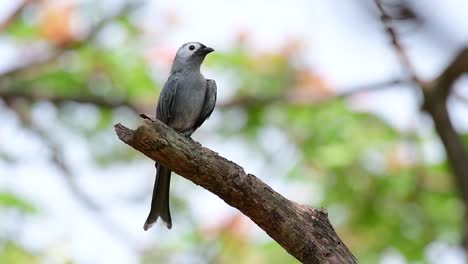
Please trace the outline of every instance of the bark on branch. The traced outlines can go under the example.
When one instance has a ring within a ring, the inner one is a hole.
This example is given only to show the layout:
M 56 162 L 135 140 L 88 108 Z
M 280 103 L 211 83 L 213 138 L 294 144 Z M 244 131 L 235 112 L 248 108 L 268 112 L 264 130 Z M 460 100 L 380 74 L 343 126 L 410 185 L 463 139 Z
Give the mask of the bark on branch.
M 455 181 L 456 185 L 459 190 L 463 200 L 465 207 L 463 238 L 462 243 L 466 253 L 468 253 L 468 161 L 468 154 L 463 143 L 462 139 L 455 129 L 450 119 L 447 107 L 447 98 L 453 91 L 453 87 L 456 80 L 460 78 L 463 74 L 468 73 L 468 47 L 465 47 L 453 60 L 434 81 L 421 85 L 424 96 L 424 108 L 431 116 L 434 121 L 435 128 L 443 144 L 446 151 L 448 161 L 453 171 Z
M 115 125 L 116 133 L 121 140 L 150 158 L 161 163 L 175 172 L 218 196 L 230 205 L 238 209 L 251 219 L 271 237 L 292 255 L 304 263 L 357 263 L 356 259 L 336 234 L 328 219 L 326 211 L 322 209 L 315 209 L 289 200 L 281 195 L 255 176 L 245 172 L 242 167 L 220 156 L 215 152 L 202 146 L 196 142 L 179 134 L 159 121 L 147 119 L 136 130 L 132 130 L 120 124 Z
M 436 86 L 440 91 L 445 99 L 450 93 L 453 88 L 453 85 L 456 80 L 460 78 L 463 74 L 468 73 L 468 47 L 461 50 L 450 64 L 446 68 L 436 80 Z
M 454 82 L 464 74 L 468 72 L 468 46 L 461 51 L 438 77 L 434 81 L 421 84 L 424 97 L 424 109 L 430 114 L 433 119 L 436 130 L 439 135 L 447 153 L 448 160 L 453 170 L 457 185 L 460 190 L 466 206 L 468 205 L 468 156 L 461 138 L 458 134 L 450 121 L 447 105 L 447 98 L 452 90 Z

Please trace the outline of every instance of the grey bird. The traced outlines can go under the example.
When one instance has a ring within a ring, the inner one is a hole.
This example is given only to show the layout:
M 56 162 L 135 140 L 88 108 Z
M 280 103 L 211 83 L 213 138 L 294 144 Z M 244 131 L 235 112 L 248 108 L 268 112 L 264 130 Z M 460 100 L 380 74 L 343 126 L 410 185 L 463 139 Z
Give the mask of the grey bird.
M 211 114 L 215 106 L 217 93 L 217 87 L 214 80 L 207 79 L 200 73 L 200 67 L 206 55 L 215 50 L 198 42 L 189 42 L 182 45 L 177 52 L 171 68 L 170 75 L 161 92 L 158 103 L 156 113 L 156 118 L 183 135 L 190 137 L 195 130 L 200 127 Z M 147 230 L 156 222 L 159 217 L 165 222 L 167 228 L 171 229 L 172 223 L 169 205 L 169 194 L 171 171 L 167 168 L 156 162 L 155 164 L 157 172 L 153 192 L 150 212 L 143 228 Z

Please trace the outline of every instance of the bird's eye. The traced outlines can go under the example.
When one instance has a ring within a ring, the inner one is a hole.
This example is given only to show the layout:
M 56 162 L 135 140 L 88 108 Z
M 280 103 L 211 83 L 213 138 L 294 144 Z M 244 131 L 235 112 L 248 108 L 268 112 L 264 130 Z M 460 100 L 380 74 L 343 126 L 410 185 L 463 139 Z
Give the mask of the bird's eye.
M 194 45 L 190 45 L 189 48 L 190 50 L 194 50 L 195 48 L 195 46 Z

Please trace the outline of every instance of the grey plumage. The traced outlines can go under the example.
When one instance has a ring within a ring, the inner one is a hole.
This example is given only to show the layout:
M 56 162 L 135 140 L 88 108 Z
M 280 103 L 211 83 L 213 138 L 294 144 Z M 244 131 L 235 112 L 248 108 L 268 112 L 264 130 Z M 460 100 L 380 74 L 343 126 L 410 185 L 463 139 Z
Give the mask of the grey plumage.
M 217 88 L 214 80 L 208 80 L 200 73 L 200 67 L 206 55 L 215 50 L 197 42 L 189 42 L 181 46 L 176 55 L 171 69 L 171 73 L 162 90 L 159 98 L 156 113 L 156 118 L 175 130 L 187 136 L 191 136 L 194 131 L 201 126 L 206 119 L 211 115 L 215 105 Z M 171 171 L 157 163 L 155 165 L 157 170 L 151 205 L 151 209 L 147 219 L 144 225 L 144 230 L 148 229 L 156 222 L 159 216 L 164 221 L 169 229 L 172 227 L 172 223 L 169 206 L 169 192 Z

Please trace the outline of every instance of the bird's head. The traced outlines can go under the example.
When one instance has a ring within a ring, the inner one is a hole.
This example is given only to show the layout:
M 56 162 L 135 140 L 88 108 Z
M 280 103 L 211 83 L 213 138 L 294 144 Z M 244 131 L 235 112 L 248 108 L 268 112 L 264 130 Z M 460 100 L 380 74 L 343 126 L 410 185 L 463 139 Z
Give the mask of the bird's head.
M 172 72 L 178 71 L 186 69 L 189 70 L 193 68 L 198 69 L 202 63 L 206 55 L 214 51 L 214 49 L 206 46 L 204 44 L 197 42 L 189 42 L 182 45 L 177 52 L 172 66 Z

